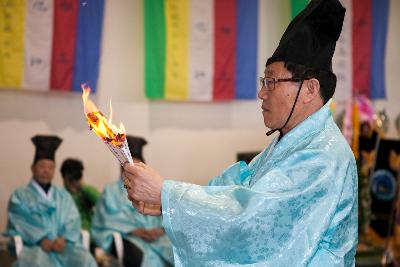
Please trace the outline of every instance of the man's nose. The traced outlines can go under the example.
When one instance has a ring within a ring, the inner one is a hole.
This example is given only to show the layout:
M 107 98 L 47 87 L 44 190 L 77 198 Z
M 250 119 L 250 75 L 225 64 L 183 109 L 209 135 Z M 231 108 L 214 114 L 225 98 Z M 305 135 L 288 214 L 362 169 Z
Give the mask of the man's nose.
M 263 87 L 259 90 L 258 94 L 258 98 L 262 100 L 266 100 L 267 98 L 267 89 L 266 91 L 265 87 Z

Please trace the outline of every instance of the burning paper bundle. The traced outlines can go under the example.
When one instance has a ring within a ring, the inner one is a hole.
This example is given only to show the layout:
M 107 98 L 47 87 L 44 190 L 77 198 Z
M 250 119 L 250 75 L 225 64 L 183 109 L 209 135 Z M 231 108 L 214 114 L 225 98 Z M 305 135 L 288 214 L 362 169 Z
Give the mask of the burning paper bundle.
M 110 104 L 110 116 L 109 120 L 100 112 L 94 104 L 89 98 L 90 91 L 90 87 L 85 84 L 81 84 L 83 92 L 82 96 L 84 107 L 84 112 L 91 131 L 92 130 L 95 132 L 107 146 L 119 161 L 121 165 L 127 162 L 131 163 L 133 162 L 128 145 L 126 138 L 125 129 L 121 123 L 119 128 L 112 124 L 112 112 L 111 101 Z

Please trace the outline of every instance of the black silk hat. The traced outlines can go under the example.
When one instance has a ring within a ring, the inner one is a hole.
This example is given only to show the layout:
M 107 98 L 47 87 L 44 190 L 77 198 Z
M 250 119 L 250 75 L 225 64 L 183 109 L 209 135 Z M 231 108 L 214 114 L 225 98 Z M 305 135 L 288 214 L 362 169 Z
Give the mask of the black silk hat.
M 54 161 L 55 159 L 55 152 L 61 143 L 62 139 L 56 136 L 41 135 L 37 135 L 31 138 L 31 139 L 34 144 L 36 148 L 34 159 L 34 163 L 41 159 L 48 159 Z
M 338 0 L 311 0 L 304 10 L 293 19 L 284 33 L 277 48 L 271 57 L 267 61 L 266 66 L 277 61 L 291 62 L 303 65 L 309 68 L 328 71 L 332 72 L 332 58 L 335 50 L 336 42 L 340 35 L 342 28 L 345 13 L 345 9 Z

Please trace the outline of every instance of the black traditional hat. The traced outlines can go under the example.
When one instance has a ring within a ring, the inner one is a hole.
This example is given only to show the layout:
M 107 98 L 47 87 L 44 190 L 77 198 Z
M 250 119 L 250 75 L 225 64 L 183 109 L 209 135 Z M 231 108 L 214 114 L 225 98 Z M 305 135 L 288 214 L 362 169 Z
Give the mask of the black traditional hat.
M 139 159 L 140 161 L 144 163 L 145 161 L 143 157 L 142 150 L 143 146 L 147 144 L 147 142 L 144 138 L 140 137 L 130 136 L 128 135 L 126 136 L 128 144 L 132 157 Z
M 34 163 L 41 159 L 48 159 L 54 161 L 55 159 L 55 152 L 61 143 L 62 139 L 56 136 L 37 135 L 31 138 L 31 139 L 34 144 L 36 148 L 36 150 L 34 158 Z
M 328 71 L 332 71 L 332 58 L 335 50 L 336 42 L 340 35 L 342 28 L 345 13 L 345 9 L 338 0 L 311 0 L 304 10 L 293 19 L 284 33 L 277 48 L 271 57 L 267 61 L 266 65 L 279 61 L 291 62 L 303 65 L 309 68 Z

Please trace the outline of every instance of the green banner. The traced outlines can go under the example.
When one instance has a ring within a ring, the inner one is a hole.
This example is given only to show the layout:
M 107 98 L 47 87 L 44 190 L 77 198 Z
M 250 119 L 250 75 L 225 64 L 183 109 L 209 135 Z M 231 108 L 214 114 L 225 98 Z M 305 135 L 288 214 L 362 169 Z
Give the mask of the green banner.
M 165 65 L 166 59 L 166 28 L 164 6 L 164 0 L 144 0 L 144 23 L 145 45 L 145 86 L 146 96 L 150 99 L 160 99 L 164 98 Z
M 309 2 L 309 0 L 291 0 L 291 15 L 292 19 L 300 13 L 305 7 Z

